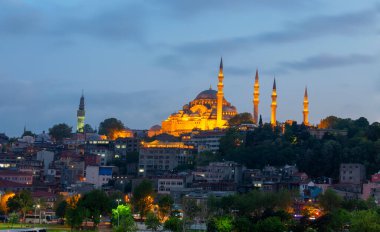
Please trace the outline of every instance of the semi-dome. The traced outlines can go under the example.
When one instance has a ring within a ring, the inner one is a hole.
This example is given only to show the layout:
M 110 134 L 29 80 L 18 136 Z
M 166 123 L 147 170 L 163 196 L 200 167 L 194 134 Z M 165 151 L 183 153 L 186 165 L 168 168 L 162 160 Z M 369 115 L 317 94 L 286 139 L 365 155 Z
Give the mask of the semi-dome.
M 217 91 L 210 88 L 211 89 L 205 90 L 199 93 L 195 99 L 195 100 L 208 99 L 217 99 Z
M 155 125 L 153 126 L 148 130 L 153 131 L 160 131 L 161 130 L 161 126 L 159 125 Z

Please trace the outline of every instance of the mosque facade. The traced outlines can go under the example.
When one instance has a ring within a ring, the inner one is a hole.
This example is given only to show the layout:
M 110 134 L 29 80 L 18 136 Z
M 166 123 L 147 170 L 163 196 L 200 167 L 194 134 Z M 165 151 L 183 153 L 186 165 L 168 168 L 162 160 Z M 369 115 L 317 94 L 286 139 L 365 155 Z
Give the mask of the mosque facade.
M 213 130 L 217 128 L 223 129 L 227 127 L 228 120 L 237 114 L 236 107 L 225 99 L 223 90 L 224 86 L 223 82 L 224 78 L 223 69 L 223 61 L 221 60 L 219 69 L 217 91 L 210 88 L 199 93 L 194 100 L 183 106 L 182 109 L 177 112 L 170 115 L 166 120 L 162 121 L 161 133 L 167 133 L 176 136 L 184 133 L 188 133 L 195 129 L 202 130 Z
M 219 69 L 217 91 L 210 88 L 199 93 L 194 100 L 183 106 L 182 109 L 177 112 L 172 114 L 159 125 L 154 126 L 149 130 L 148 135 L 150 137 L 163 133 L 179 136 L 185 133 L 189 133 L 194 130 L 205 130 L 224 129 L 228 127 L 228 120 L 238 114 L 236 107 L 225 99 L 223 90 L 224 86 L 223 82 L 224 78 L 223 69 L 223 61 L 221 60 Z M 260 90 L 258 70 L 256 72 L 253 88 L 253 101 L 252 124 L 259 125 L 259 104 Z M 271 97 L 271 115 L 270 122 L 272 126 L 277 126 L 277 95 L 276 80 L 274 79 Z M 309 127 L 309 104 L 307 90 L 305 87 L 303 106 L 303 124 Z

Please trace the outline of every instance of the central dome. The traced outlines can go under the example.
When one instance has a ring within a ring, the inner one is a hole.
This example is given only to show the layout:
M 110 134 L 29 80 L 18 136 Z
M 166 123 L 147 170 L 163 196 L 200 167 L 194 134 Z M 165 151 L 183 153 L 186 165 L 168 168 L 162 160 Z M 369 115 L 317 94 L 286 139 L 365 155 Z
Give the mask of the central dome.
M 195 99 L 195 100 L 208 99 L 217 99 L 217 92 L 216 90 L 208 89 L 209 90 L 205 90 L 199 93 Z

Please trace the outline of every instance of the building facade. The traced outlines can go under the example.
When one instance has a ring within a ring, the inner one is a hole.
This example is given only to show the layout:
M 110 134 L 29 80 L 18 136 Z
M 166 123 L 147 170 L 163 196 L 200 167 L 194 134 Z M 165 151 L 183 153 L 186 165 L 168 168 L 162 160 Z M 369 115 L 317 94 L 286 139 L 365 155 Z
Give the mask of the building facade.
M 196 150 L 193 145 L 187 145 L 182 142 L 164 142 L 156 140 L 156 141 L 146 143 L 142 143 L 140 150 L 139 157 L 139 176 L 148 176 L 161 175 L 170 171 L 177 167 L 179 165 L 192 164 L 192 159 L 196 153 Z
M 366 174 L 365 167 L 363 164 L 355 163 L 342 163 L 340 166 L 340 183 L 343 184 L 354 184 L 358 185 L 363 183 L 363 182 L 366 178 Z

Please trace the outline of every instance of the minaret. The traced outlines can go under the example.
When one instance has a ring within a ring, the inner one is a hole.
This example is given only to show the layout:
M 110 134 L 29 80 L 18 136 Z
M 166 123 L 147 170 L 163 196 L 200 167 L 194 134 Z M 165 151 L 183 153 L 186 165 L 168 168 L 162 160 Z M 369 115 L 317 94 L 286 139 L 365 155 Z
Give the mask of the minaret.
M 84 132 L 84 128 L 85 112 L 84 97 L 83 92 L 82 90 L 82 95 L 80 99 L 80 102 L 79 107 L 77 111 L 77 131 L 78 133 L 82 133 Z
M 276 126 L 277 122 L 276 117 L 277 101 L 277 96 L 276 85 L 276 81 L 274 77 L 274 79 L 273 88 L 271 98 L 272 96 L 271 111 L 271 124 L 272 126 Z
M 305 87 L 304 97 L 303 106 L 303 124 L 307 126 L 309 125 L 309 103 L 308 96 L 307 87 Z
M 258 114 L 259 96 L 259 81 L 258 70 L 256 70 L 255 81 L 254 85 L 253 102 L 254 107 L 253 110 L 253 123 L 256 124 L 258 123 Z
M 218 87 L 217 96 L 217 127 L 222 127 L 223 125 L 222 118 L 223 112 L 223 100 L 224 96 L 223 89 L 224 86 L 223 81 L 224 77 L 223 70 L 223 62 L 221 57 L 219 73 L 218 78 L 218 82 L 219 80 L 217 87 Z

